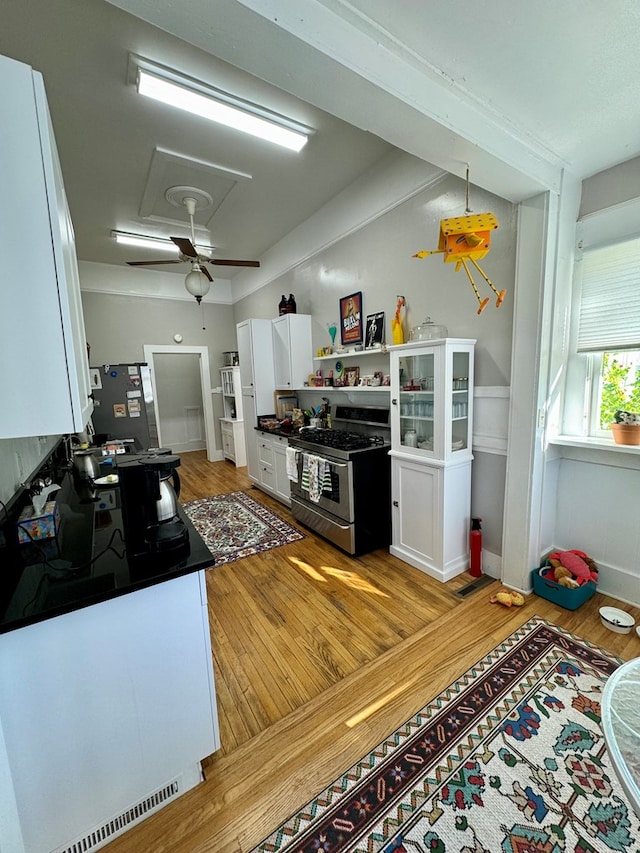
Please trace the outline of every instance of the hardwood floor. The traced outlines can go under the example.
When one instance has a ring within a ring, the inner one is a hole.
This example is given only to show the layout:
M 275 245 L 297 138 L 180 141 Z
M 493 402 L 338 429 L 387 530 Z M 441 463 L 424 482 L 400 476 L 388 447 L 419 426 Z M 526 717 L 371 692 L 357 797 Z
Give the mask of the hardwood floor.
M 462 600 L 454 591 L 471 579 L 465 573 L 444 586 L 381 550 L 354 559 L 338 551 L 306 529 L 305 539 L 208 571 L 207 584 L 222 749 L 204 762 L 206 781 L 107 846 L 110 853 L 124 851 L 170 853 L 245 853 L 531 616 L 539 615 L 626 659 L 640 655 L 640 641 L 636 634 L 612 634 L 600 624 L 598 607 L 618 602 L 598 594 L 576 611 L 567 611 L 531 594 L 523 607 L 509 609 L 488 603 L 497 582 Z M 245 469 L 235 469 L 229 462 L 207 463 L 204 451 L 181 455 L 182 501 L 251 487 Z M 252 487 L 251 495 L 295 525 L 286 507 Z M 639 620 L 640 609 L 622 605 Z

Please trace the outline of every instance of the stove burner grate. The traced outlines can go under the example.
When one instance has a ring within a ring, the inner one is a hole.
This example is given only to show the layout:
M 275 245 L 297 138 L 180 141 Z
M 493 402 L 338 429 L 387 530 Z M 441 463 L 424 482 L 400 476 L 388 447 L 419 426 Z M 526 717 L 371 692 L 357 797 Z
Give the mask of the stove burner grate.
M 310 443 L 342 450 L 352 450 L 365 448 L 384 444 L 384 437 L 376 435 L 369 435 L 341 430 L 325 429 L 306 429 L 299 434 L 299 438 L 304 441 Z

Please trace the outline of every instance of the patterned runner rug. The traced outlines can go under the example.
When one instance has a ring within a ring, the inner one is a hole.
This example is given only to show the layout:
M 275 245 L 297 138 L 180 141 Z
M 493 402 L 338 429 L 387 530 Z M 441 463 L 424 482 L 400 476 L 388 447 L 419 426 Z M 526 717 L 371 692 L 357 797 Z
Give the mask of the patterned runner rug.
M 261 853 L 371 853 L 451 853 L 593 853 L 601 851 L 639 851 L 640 825 L 619 784 L 609 760 L 600 725 L 600 702 L 604 683 L 621 661 L 536 616 L 479 662 L 255 849 Z
M 224 564 L 304 538 L 303 534 L 265 506 L 241 490 L 185 503 L 182 507 L 216 559 L 216 566 Z

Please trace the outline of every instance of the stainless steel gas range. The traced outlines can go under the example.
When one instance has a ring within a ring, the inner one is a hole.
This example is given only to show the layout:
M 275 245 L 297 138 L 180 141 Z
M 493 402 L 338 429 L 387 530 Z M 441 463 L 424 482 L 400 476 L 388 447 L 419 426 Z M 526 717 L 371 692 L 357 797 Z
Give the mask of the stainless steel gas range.
M 290 464 L 298 478 L 291 482 L 291 511 L 295 518 L 348 553 L 358 555 L 375 549 L 389 546 L 391 533 L 389 436 L 389 409 L 380 407 L 337 406 L 333 421 L 335 429 L 303 429 L 299 435 L 289 439 Z

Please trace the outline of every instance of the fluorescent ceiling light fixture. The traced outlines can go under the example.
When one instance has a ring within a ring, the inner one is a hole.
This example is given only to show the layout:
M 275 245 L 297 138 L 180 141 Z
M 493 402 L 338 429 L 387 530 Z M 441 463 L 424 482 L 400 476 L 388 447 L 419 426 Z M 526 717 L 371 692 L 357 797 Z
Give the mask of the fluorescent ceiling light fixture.
M 179 250 L 178 246 L 169 238 L 154 237 L 113 230 L 111 233 L 117 243 L 142 248 L 152 249 L 158 251 L 165 251 L 172 254 L 178 254 Z M 195 248 L 210 251 L 214 251 L 216 247 L 202 245 L 198 243 Z
M 116 238 L 116 242 L 120 244 L 169 252 L 175 254 L 179 253 L 178 246 L 168 239 L 158 238 L 117 231 L 113 230 L 111 235 Z
M 311 129 L 261 107 L 210 87 L 145 60 L 133 60 L 137 66 L 137 89 L 139 93 L 210 120 L 298 152 L 303 148 L 312 132 Z

